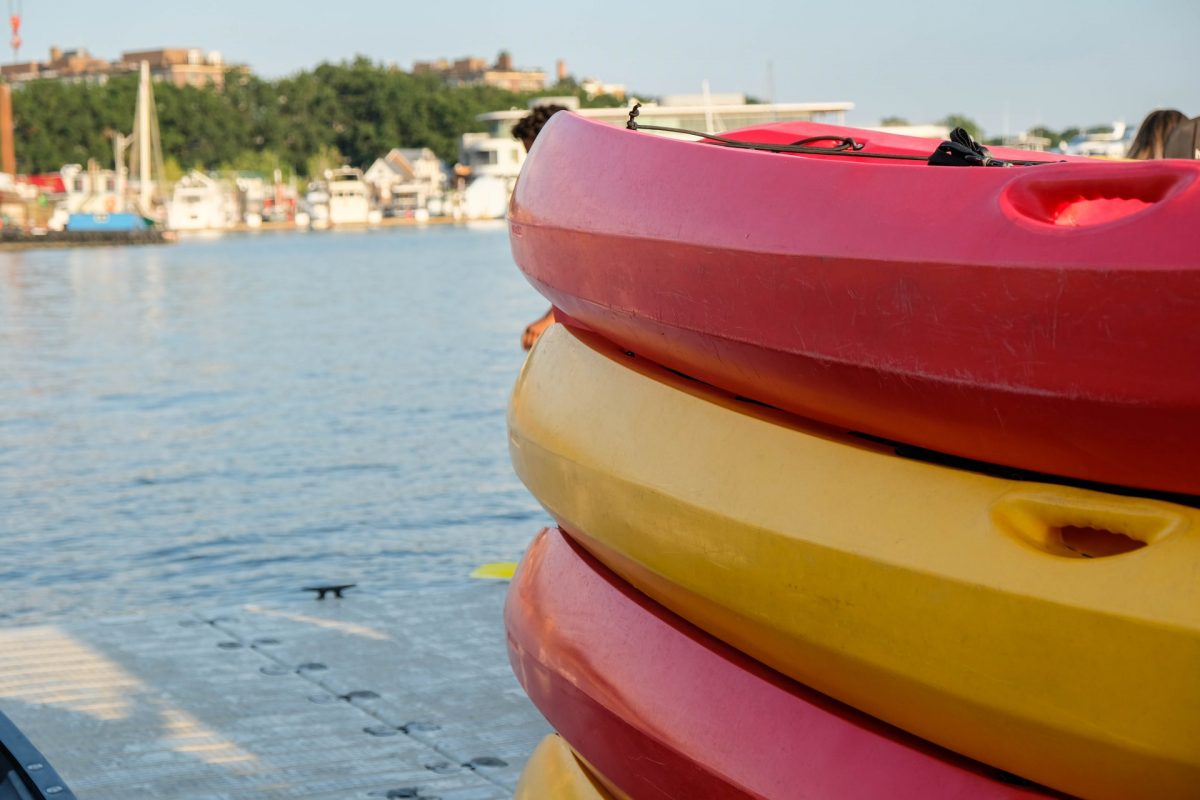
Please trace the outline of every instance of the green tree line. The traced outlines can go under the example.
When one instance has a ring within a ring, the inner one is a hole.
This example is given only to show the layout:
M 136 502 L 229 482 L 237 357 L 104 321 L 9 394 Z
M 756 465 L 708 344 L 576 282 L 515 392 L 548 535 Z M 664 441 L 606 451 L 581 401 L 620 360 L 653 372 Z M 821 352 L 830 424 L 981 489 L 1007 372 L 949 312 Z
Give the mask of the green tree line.
M 571 80 L 541 93 L 516 93 L 492 87 L 446 87 L 436 76 L 412 74 L 360 57 L 349 63 L 327 64 L 273 81 L 237 72 L 228 72 L 223 89 L 155 84 L 154 91 L 164 157 L 174 168 L 282 169 L 286 173 L 305 175 L 334 157 L 363 168 L 392 147 L 428 147 L 451 163 L 457 158 L 461 133 L 483 129 L 474 117 L 485 112 L 525 106 L 537 95 L 577 94 L 584 106 L 621 104 L 613 97 L 585 98 Z M 92 157 L 106 167 L 113 166 L 112 134 L 131 131 L 138 83 L 135 76 L 120 76 L 98 85 L 47 80 L 32 82 L 12 93 L 18 170 L 23 173 L 51 172 L 68 163 L 85 163 Z
M 1069 127 L 1060 131 L 1053 130 L 1045 126 L 1034 126 L 1026 132 L 1032 136 L 1048 139 L 1050 148 L 1057 148 L 1062 143 L 1070 141 L 1082 132 L 1093 133 L 1109 131 L 1111 127 L 1107 125 L 1098 125 L 1082 130 L 1078 127 Z M 949 128 L 963 127 L 975 139 L 984 141 L 989 145 L 1001 145 L 1004 137 L 991 137 L 985 139 L 982 127 L 971 118 L 961 114 L 950 114 L 937 122 Z M 909 121 L 901 116 L 888 116 L 881 120 L 880 125 L 908 125 Z

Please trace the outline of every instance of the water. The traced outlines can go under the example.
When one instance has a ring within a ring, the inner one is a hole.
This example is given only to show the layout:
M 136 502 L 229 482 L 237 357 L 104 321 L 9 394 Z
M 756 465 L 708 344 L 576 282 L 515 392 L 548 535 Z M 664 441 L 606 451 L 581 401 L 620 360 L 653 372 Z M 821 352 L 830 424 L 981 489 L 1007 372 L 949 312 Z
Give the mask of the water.
M 546 517 L 510 471 L 504 424 L 506 400 L 522 360 L 519 332 L 546 307 L 513 266 L 503 225 L 485 230 L 443 227 L 348 233 L 283 233 L 184 241 L 171 246 L 41 251 L 0 255 L 0 619 L 4 624 L 186 604 L 238 603 L 291 595 L 313 581 L 355 581 L 366 591 L 458 581 L 479 563 L 516 559 Z

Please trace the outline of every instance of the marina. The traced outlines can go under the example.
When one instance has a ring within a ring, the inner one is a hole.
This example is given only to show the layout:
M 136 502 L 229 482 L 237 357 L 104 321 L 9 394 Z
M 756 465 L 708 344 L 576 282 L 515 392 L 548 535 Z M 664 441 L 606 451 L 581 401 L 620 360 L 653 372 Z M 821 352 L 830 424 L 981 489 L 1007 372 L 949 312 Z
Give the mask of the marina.
M 1041 25 L 967 25 L 936 7 L 786 8 L 765 16 L 623 4 L 508 16 L 470 0 L 453 11 L 369 0 L 326 6 L 147 9 L 135 4 L 8 2 L 11 53 L 0 73 L 0 800 L 981 800 L 1192 800 L 1200 786 L 1200 477 L 1192 453 L 1199 446 L 1200 278 L 1200 97 L 1180 59 L 1190 46 L 1179 7 L 1132 15 L 1105 0 Z M 1045 8 L 1015 4 L 1009 19 L 1043 19 Z

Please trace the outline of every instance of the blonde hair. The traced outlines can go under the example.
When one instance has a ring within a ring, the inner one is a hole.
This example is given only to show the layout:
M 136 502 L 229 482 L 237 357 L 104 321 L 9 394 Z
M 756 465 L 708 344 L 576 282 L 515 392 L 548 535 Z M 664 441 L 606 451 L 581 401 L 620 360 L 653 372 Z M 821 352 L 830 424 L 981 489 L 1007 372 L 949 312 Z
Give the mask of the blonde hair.
M 1158 109 L 1149 113 L 1141 124 L 1127 154 L 1129 159 L 1160 159 L 1165 157 L 1165 143 L 1172 132 L 1179 124 L 1187 119 L 1183 113 L 1174 109 Z

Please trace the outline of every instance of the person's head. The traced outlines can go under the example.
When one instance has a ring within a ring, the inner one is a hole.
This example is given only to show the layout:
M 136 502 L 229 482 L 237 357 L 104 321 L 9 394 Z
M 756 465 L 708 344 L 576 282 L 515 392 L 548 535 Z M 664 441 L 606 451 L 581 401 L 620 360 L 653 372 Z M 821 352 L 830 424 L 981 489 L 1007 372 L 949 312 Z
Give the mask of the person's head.
M 565 106 L 555 105 L 541 105 L 533 108 L 530 113 L 517 122 L 512 129 L 512 135 L 522 141 L 527 152 L 532 146 L 534 141 L 542 128 L 552 115 L 556 112 L 566 110 Z
M 1200 116 L 1181 123 L 1176 127 L 1168 138 L 1164 150 L 1164 158 L 1200 159 Z
M 1181 112 L 1174 109 L 1158 109 L 1149 113 L 1141 124 L 1133 141 L 1130 146 L 1127 157 L 1133 159 L 1157 159 L 1164 158 L 1165 143 L 1173 131 L 1187 117 Z

